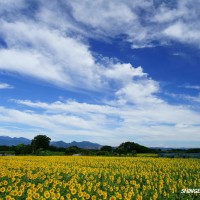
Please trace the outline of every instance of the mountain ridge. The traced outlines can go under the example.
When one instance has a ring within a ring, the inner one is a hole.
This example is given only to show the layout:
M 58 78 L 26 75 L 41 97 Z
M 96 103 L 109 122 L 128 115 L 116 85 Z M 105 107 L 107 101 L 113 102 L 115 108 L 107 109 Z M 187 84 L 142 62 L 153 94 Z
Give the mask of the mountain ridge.
M 73 141 L 69 143 L 67 143 L 63 141 L 54 141 L 50 142 L 50 145 L 53 146 L 66 148 L 70 146 L 76 146 L 80 148 L 89 149 L 99 149 L 103 146 L 97 143 L 93 143 L 88 141 L 84 141 L 80 142 Z M 4 136 L 0 136 L 0 146 L 15 146 L 19 144 L 24 144 L 26 145 L 31 144 L 31 140 L 23 137 L 14 137 Z

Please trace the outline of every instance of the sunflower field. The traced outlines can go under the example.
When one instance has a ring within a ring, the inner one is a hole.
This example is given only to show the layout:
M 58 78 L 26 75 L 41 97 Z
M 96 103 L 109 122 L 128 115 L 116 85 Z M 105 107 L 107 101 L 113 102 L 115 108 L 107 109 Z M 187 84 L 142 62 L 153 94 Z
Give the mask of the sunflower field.
M 76 200 L 83 199 L 99 200 L 103 199 L 107 200 L 115 200 L 119 199 L 124 200 L 142 200 L 189 199 L 200 199 L 200 159 L 163 158 L 121 157 L 114 157 L 60 156 L 41 157 L 37 156 L 0 156 L 0 200 L 26 200 L 39 199 L 43 200 L 47 199 L 52 200 Z

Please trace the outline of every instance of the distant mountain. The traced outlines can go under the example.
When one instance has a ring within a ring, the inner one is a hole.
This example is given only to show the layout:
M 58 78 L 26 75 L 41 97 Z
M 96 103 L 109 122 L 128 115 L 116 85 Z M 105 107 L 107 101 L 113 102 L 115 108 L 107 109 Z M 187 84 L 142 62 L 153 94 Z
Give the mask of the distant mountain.
M 70 143 L 66 143 L 62 141 L 59 141 L 55 142 L 51 142 L 51 145 L 54 146 L 58 147 L 62 147 L 66 148 L 70 146 L 76 146 L 80 148 L 89 149 L 99 149 L 103 146 L 102 145 L 95 143 L 94 143 L 87 141 L 78 142 L 74 141 Z
M 51 142 L 50 143 L 51 147 L 52 146 L 65 148 L 69 146 L 66 145 L 68 144 L 62 141 L 53 141 Z
M 95 143 L 90 142 L 88 141 L 78 142 L 74 141 L 70 143 L 66 143 L 62 141 L 53 141 L 49 144 L 53 146 L 66 148 L 70 146 L 76 146 L 80 148 L 89 149 L 99 149 L 103 146 L 102 145 Z M 15 146 L 19 144 L 23 144 L 27 145 L 31 143 L 31 140 L 30 140 L 26 138 L 21 137 L 17 138 L 17 137 L 12 138 L 8 136 L 0 136 L 0 146 Z
M 0 136 L 0 145 L 3 146 L 3 145 L 8 146 L 15 146 L 19 144 L 23 144 L 27 145 L 31 143 L 31 140 L 30 140 L 26 138 L 21 137 L 17 138 L 17 137 L 12 138 L 8 136 Z

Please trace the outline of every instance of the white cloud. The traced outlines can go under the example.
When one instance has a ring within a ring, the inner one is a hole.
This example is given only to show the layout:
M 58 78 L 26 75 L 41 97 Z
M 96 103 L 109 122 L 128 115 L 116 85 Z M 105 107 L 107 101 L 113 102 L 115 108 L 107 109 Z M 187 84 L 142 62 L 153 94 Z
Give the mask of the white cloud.
M 133 2 L 128 0 L 124 1 L 101 1 L 103 0 L 93 3 L 86 1 L 81 2 L 77 1 L 71 1 L 70 5 L 72 8 L 72 14 L 77 21 L 83 24 L 91 31 L 95 33 L 96 37 L 114 37 L 117 35 L 125 34 L 127 40 L 131 42 L 133 48 L 143 48 L 155 46 L 154 41 L 156 41 L 160 44 L 165 44 L 170 42 L 170 40 L 177 40 L 181 42 L 188 43 L 196 45 L 200 45 L 199 31 L 200 33 L 200 24 L 198 20 L 199 16 L 198 11 L 200 5 L 199 1 L 176 1 L 170 4 L 162 2 L 156 5 L 156 3 L 152 1 L 135 1 Z M 89 37 L 94 37 L 94 35 L 88 34 Z
M 0 89 L 12 89 L 14 87 L 6 83 L 0 83 Z
M 51 61 L 37 52 L 25 51 L 20 51 L 17 49 L 12 49 L 10 50 L 0 50 L 0 56 L 1 60 L 0 61 L 0 69 L 2 70 L 16 72 L 20 74 L 32 76 L 33 77 L 42 79 L 56 83 L 61 83 L 67 81 L 67 79 L 63 77 L 63 80 L 62 77 L 63 75 L 53 66 L 52 65 Z
M 112 85 L 114 85 L 114 90 L 118 103 L 127 104 L 125 103 L 141 104 L 145 105 L 146 104 L 155 102 L 156 103 L 162 102 L 156 95 L 159 91 L 160 90 L 159 85 L 157 82 L 148 77 L 148 76 L 145 72 L 144 74 L 142 67 L 140 67 L 134 68 L 131 64 L 127 64 L 115 63 L 117 64 L 113 64 L 106 69 L 104 73 L 106 77 L 108 82 L 111 82 Z
M 192 137 L 197 141 L 200 140 L 199 132 L 200 124 L 200 117 L 198 113 L 186 107 L 176 106 L 172 106 L 162 102 L 156 104 L 153 102 L 151 106 L 137 105 L 118 105 L 114 106 L 82 103 L 75 101 L 60 102 L 60 101 L 50 103 L 42 102 L 33 102 L 29 100 L 15 100 L 16 103 L 26 108 L 31 109 L 33 113 L 5 108 L 1 108 L 0 122 L 11 122 L 20 124 L 24 124 L 29 126 L 34 125 L 35 128 L 45 130 L 53 135 L 54 132 L 61 134 L 63 137 L 68 135 L 72 138 L 76 135 L 80 135 L 90 137 L 104 144 L 118 145 L 121 141 L 123 133 L 123 141 L 132 140 L 145 144 L 150 144 L 152 145 L 159 141 L 166 141 L 165 145 L 170 141 L 174 141 L 178 140 L 185 141 Z
M 186 54 L 185 54 L 181 52 L 175 52 L 171 54 L 174 56 L 186 57 Z
M 193 107 L 193 109 L 197 109 L 197 107 L 196 107 L 198 103 L 200 103 L 200 94 L 195 95 L 191 96 L 193 95 L 183 94 L 169 93 L 165 93 L 165 95 L 167 95 L 177 100 L 178 99 L 182 100 L 187 101 L 187 105 L 191 107 Z M 185 88 L 193 89 L 198 90 L 200 90 L 200 88 L 197 87 L 199 86 L 191 86 L 190 88 L 189 84 L 187 88 L 187 86 L 182 86 Z M 197 103 L 197 104 L 193 104 L 196 103 Z
M 120 33 L 124 32 L 124 28 L 125 29 L 131 25 L 130 23 L 134 22 L 137 18 L 137 16 L 133 13 L 131 9 L 127 4 L 120 1 L 114 1 L 116 2 L 111 1 L 107 2 L 107 1 L 98 0 L 94 2 L 88 1 L 87 0 L 82 2 L 78 1 L 74 0 L 76 1 L 70 1 L 69 3 L 72 8 L 72 13 L 76 20 L 85 24 L 92 27 L 92 28 L 96 29 L 97 33 L 102 34 L 115 34 L 120 30 L 122 30 L 118 33 Z M 121 26 L 121 25 L 123 24 L 123 30 Z
M 99 105 L 83 103 L 79 103 L 75 101 L 69 100 L 65 102 L 57 101 L 50 104 L 43 102 L 33 102 L 29 100 L 12 100 L 18 104 L 21 104 L 29 107 L 36 108 L 40 108 L 45 110 L 48 112 L 53 113 L 58 112 L 63 113 L 70 113 L 72 112 L 79 113 L 83 115 L 86 113 L 92 113 L 109 114 L 114 114 L 116 111 L 115 107 L 113 107 L 105 105 Z
M 146 80 L 141 80 L 137 82 L 137 81 L 133 83 L 129 84 L 122 88 L 117 91 L 116 94 L 122 102 L 124 100 L 127 102 L 125 103 L 141 104 L 145 105 L 151 103 L 159 103 L 163 101 L 155 96 L 153 94 L 159 92 L 159 88 L 156 82 L 152 80 L 144 79 Z
M 134 68 L 130 63 L 126 64 L 117 63 L 112 65 L 108 67 L 110 68 L 105 69 L 105 76 L 112 80 L 114 80 L 122 82 L 124 84 L 126 84 L 132 82 L 135 77 L 139 78 L 140 77 L 147 77 L 147 74 L 143 72 L 143 71 L 142 67 L 140 67 Z
M 200 85 L 192 85 L 186 84 L 186 85 L 182 87 L 189 89 L 200 90 Z
M 172 25 L 171 25 L 164 30 L 164 34 L 168 35 L 169 37 L 180 38 L 182 35 L 183 37 L 183 33 L 185 32 L 185 29 L 184 31 L 185 27 L 183 23 L 177 23 Z
M 194 29 L 190 26 L 194 26 L 194 24 L 190 25 L 180 22 L 176 22 L 178 23 L 175 23 L 166 28 L 163 32 L 164 35 L 173 39 L 176 39 L 183 42 L 188 43 L 195 43 L 195 42 L 199 43 L 200 39 L 199 34 L 200 34 L 200 30 L 192 30 Z
M 87 45 L 76 39 L 63 35 L 61 32 L 29 22 L 27 23 L 22 22 L 10 23 L 4 21 L 0 23 L 2 28 L 1 31 L 4 36 L 9 47 L 8 49 L 4 49 L 0 51 L 0 69 L 19 73 L 31 76 L 48 81 L 61 86 L 81 87 L 85 86 L 85 89 L 97 89 L 100 85 L 99 68 L 96 64 L 89 50 Z M 76 81 L 72 78 L 76 76 Z
M 151 21 L 158 23 L 170 23 L 176 21 L 178 19 L 184 18 L 188 18 L 190 13 L 191 13 L 189 9 L 188 9 L 183 1 L 181 1 L 177 2 L 177 5 L 172 8 L 172 7 L 167 6 L 167 4 L 162 4 L 159 6 L 155 12 L 153 17 L 152 17 Z M 174 3 L 175 5 L 175 2 Z
M 129 0 L 121 1 L 112 1 L 98 0 L 94 2 L 88 1 L 89 0 L 79 2 L 78 0 L 61 2 L 55 1 L 50 2 L 42 1 L 37 2 L 38 5 L 37 12 L 32 13 L 36 22 L 48 27 L 61 31 L 64 35 L 66 33 L 81 38 L 86 37 L 104 38 L 105 40 L 120 35 L 124 35 L 126 40 L 130 41 L 133 48 L 142 48 L 155 46 L 155 41 L 159 44 L 165 44 L 170 42 L 170 40 L 177 40 L 181 42 L 193 44 L 199 46 L 200 42 L 199 34 L 200 30 L 200 24 L 198 20 L 199 16 L 199 10 L 200 4 L 198 0 L 176 1 L 170 3 L 149 1 L 145 0 L 140 1 L 136 0 L 133 2 Z M 6 8 L 11 10 L 15 10 L 19 7 L 29 8 L 29 4 L 22 0 L 17 0 L 17 3 L 12 0 L 7 1 L 2 1 L 2 8 Z M 19 16 L 12 12 L 9 13 L 10 21 L 16 22 L 22 20 L 26 23 L 33 20 L 28 16 L 24 16 L 19 10 Z M 40 31 L 40 28 L 36 30 Z
M 197 96 L 193 96 L 185 95 L 185 99 L 189 100 L 190 101 L 200 103 L 200 94 Z

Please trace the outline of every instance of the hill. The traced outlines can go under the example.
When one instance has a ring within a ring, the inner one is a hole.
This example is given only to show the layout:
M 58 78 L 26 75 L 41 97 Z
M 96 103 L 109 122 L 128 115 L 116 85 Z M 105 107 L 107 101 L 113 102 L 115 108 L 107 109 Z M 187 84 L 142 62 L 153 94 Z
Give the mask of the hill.
M 55 142 L 51 142 L 51 145 L 54 146 L 58 147 L 62 147 L 66 148 L 72 146 L 76 146 L 80 148 L 87 149 L 99 149 L 103 146 L 102 145 L 95 143 L 94 143 L 87 141 L 78 142 L 74 141 L 70 143 L 66 143 L 62 141 L 59 141 Z
M 99 149 L 103 146 L 102 145 L 95 143 L 94 143 L 87 141 L 78 142 L 74 141 L 70 143 L 67 143 L 63 141 L 53 141 L 49 144 L 52 146 L 61 147 L 66 148 L 72 146 L 76 146 L 80 148 L 87 149 Z M 7 136 L 0 136 L 0 146 L 15 146 L 19 144 L 24 144 L 26 145 L 31 144 L 31 140 L 27 139 L 28 138 L 18 137 L 20 138 L 14 137 L 14 138 Z
M 19 144 L 23 144 L 27 145 L 31 143 L 31 140 L 27 139 L 28 138 L 21 137 L 17 138 L 17 137 L 12 138 L 8 136 L 0 136 L 0 146 L 15 146 Z

